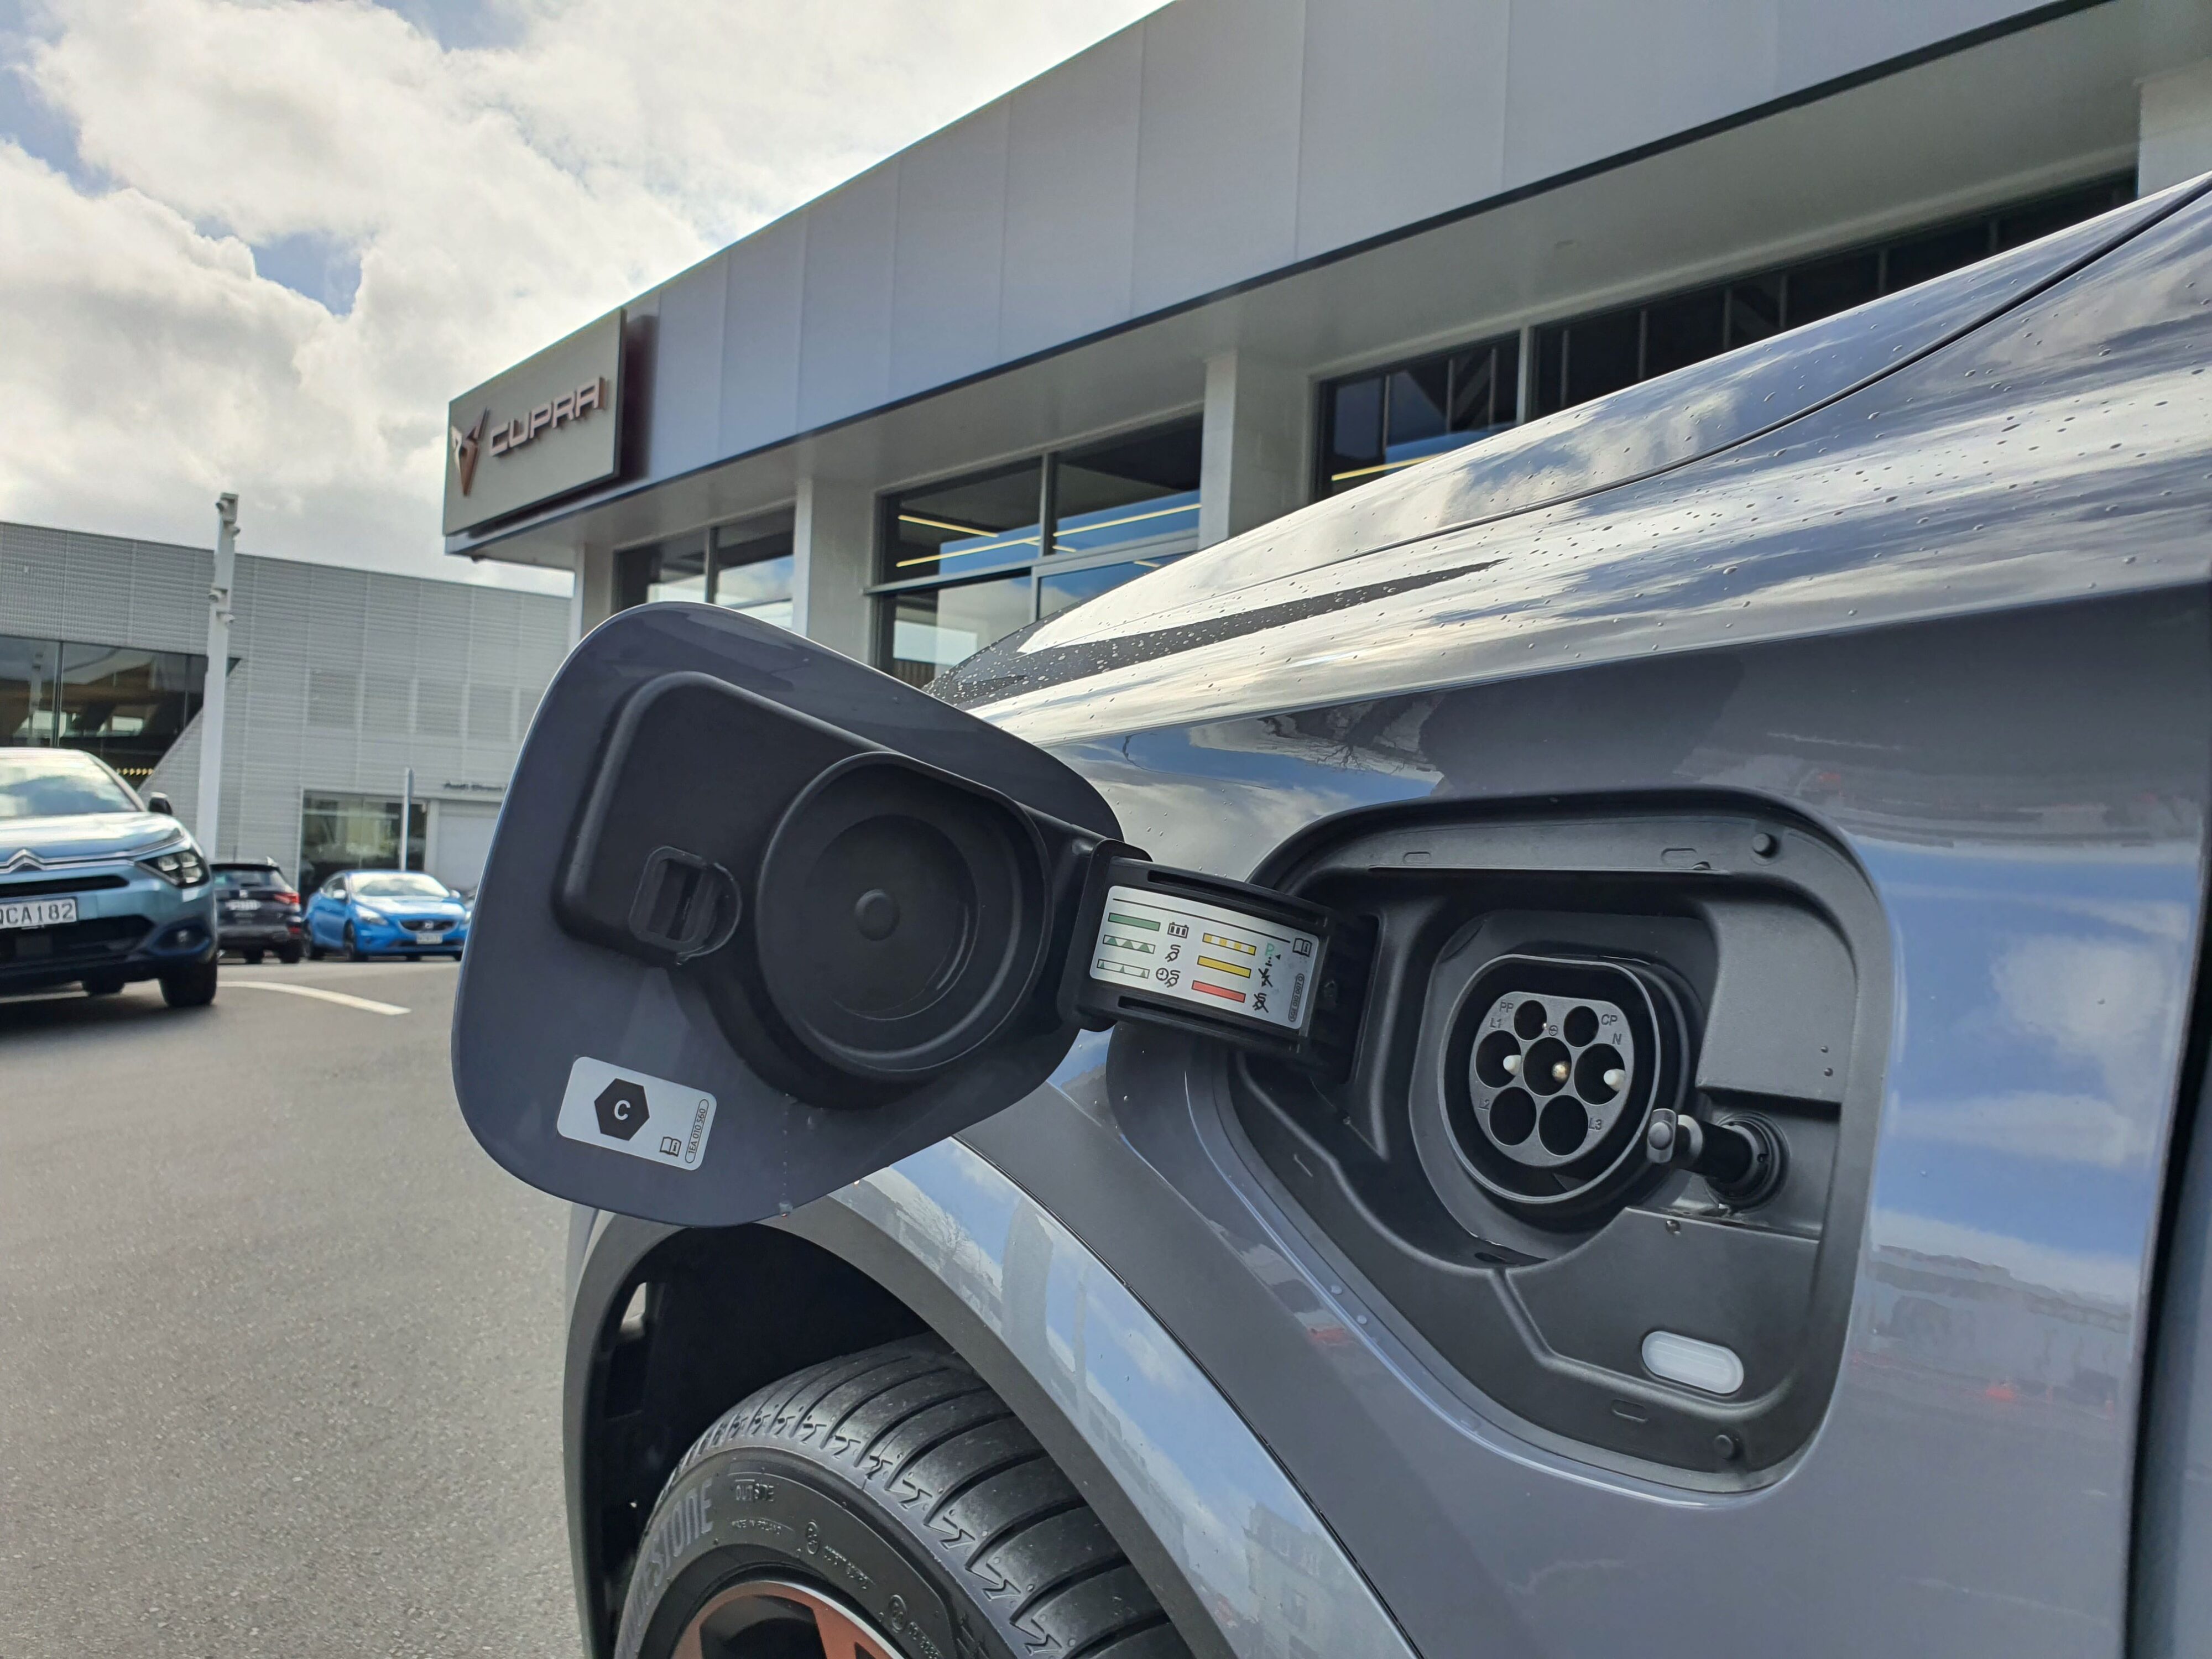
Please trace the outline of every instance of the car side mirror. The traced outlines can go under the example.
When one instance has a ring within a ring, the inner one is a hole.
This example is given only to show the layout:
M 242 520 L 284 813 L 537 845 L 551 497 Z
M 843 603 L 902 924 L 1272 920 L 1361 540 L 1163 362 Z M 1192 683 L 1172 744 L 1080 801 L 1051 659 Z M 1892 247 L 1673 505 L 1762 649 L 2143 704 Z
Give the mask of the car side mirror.
M 472 1133 L 497 1161 L 535 1187 L 594 1207 L 685 1224 L 738 1224 L 806 1202 L 1010 1105 L 1045 1082 L 1083 1028 L 1147 1019 L 1322 1069 L 1340 1067 L 1356 1035 L 1364 953 L 1358 926 L 1314 905 L 1243 884 L 1158 866 L 1123 841 L 1107 803 L 1064 763 L 1007 732 L 794 634 L 714 606 L 663 604 L 617 614 L 576 647 L 546 693 L 515 768 L 478 890 L 457 1000 L 452 1052 L 456 1094 Z
M 169 797 L 161 792 L 151 792 L 144 797 L 148 811 L 152 812 L 173 817 L 176 812 Z

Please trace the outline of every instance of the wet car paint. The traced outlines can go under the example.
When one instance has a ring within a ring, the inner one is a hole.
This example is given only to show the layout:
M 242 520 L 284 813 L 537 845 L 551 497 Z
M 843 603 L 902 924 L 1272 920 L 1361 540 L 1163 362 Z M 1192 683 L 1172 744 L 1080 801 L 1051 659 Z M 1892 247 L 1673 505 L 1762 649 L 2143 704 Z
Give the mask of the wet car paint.
M 1763 1491 L 1717 1496 L 1607 1473 L 1516 1438 L 1328 1254 L 1186 1082 L 1114 1103 L 1129 1156 L 1162 1170 L 1286 1322 L 1328 1307 L 1354 1341 L 1304 1345 L 1299 1367 L 1255 1369 L 1145 1255 L 1141 1218 L 1070 1222 L 1155 1308 L 1279 1454 L 1424 1652 L 1454 1652 L 1503 1605 L 1516 1612 L 1507 1644 L 1559 1653 L 1744 1651 L 1789 1630 L 1793 1651 L 2118 1652 L 2125 1636 L 2136 1426 L 2159 1207 L 2197 951 L 2211 737 L 2212 216 L 2196 205 L 1977 332 L 1760 441 L 1600 495 L 1265 579 L 1213 554 L 1040 626 L 969 677 L 978 710 L 1071 761 L 1156 857 L 1241 878 L 1331 814 L 1389 803 L 1717 789 L 1784 803 L 1826 827 L 1861 861 L 1889 917 L 1897 999 L 1874 1189 L 1841 1382 L 1816 1440 Z M 1058 1206 L 1049 1169 L 1009 1169 Z M 1039 660 L 1034 683 L 1008 682 L 1017 654 Z M 1408 1511 L 1437 1517 L 1433 1536 L 1409 1536 Z M 1366 1453 L 1352 1469 L 1326 1438 Z

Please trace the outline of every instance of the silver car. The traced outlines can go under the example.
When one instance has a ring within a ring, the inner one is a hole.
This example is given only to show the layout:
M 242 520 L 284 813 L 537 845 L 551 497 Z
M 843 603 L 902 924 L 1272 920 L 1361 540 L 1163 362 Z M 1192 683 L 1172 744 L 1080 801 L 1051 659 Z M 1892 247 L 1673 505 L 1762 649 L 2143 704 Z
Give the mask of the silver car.
M 216 992 L 216 927 L 209 866 L 197 844 L 158 795 L 147 802 L 105 763 L 89 754 L 62 748 L 0 747 L 0 994 L 76 982 L 94 996 L 113 994 L 134 981 L 157 980 L 170 1007 L 196 1007 L 212 1002 Z

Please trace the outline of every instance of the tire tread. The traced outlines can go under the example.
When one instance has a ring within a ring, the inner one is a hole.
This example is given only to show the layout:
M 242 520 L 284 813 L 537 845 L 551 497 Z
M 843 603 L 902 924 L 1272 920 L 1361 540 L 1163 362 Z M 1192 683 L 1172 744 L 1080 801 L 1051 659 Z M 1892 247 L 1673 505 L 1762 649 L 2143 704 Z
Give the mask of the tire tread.
M 993 1390 L 939 1339 L 922 1335 L 805 1368 L 753 1393 L 700 1434 L 670 1480 L 671 1487 L 702 1457 L 740 1446 L 803 1452 L 836 1467 L 856 1486 L 874 1492 L 980 1607 L 991 1608 L 1014 1632 L 1013 1650 L 1029 1659 L 1188 1659 L 1188 1649 L 1158 1601 L 1065 1472 Z

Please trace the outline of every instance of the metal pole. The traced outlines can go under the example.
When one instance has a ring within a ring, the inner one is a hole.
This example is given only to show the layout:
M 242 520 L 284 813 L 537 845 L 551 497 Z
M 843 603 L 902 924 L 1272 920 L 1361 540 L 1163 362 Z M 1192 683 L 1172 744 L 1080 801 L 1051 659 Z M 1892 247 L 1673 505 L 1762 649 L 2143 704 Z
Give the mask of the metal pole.
M 198 808 L 193 826 L 198 838 L 210 859 L 222 856 L 218 848 L 229 631 L 232 620 L 238 496 L 226 492 L 216 500 L 218 526 L 209 600 L 206 671 L 200 720 L 201 737 Z
M 410 862 L 411 814 L 414 789 L 414 771 L 411 766 L 404 769 L 399 839 L 399 869 L 403 872 L 409 870 Z

